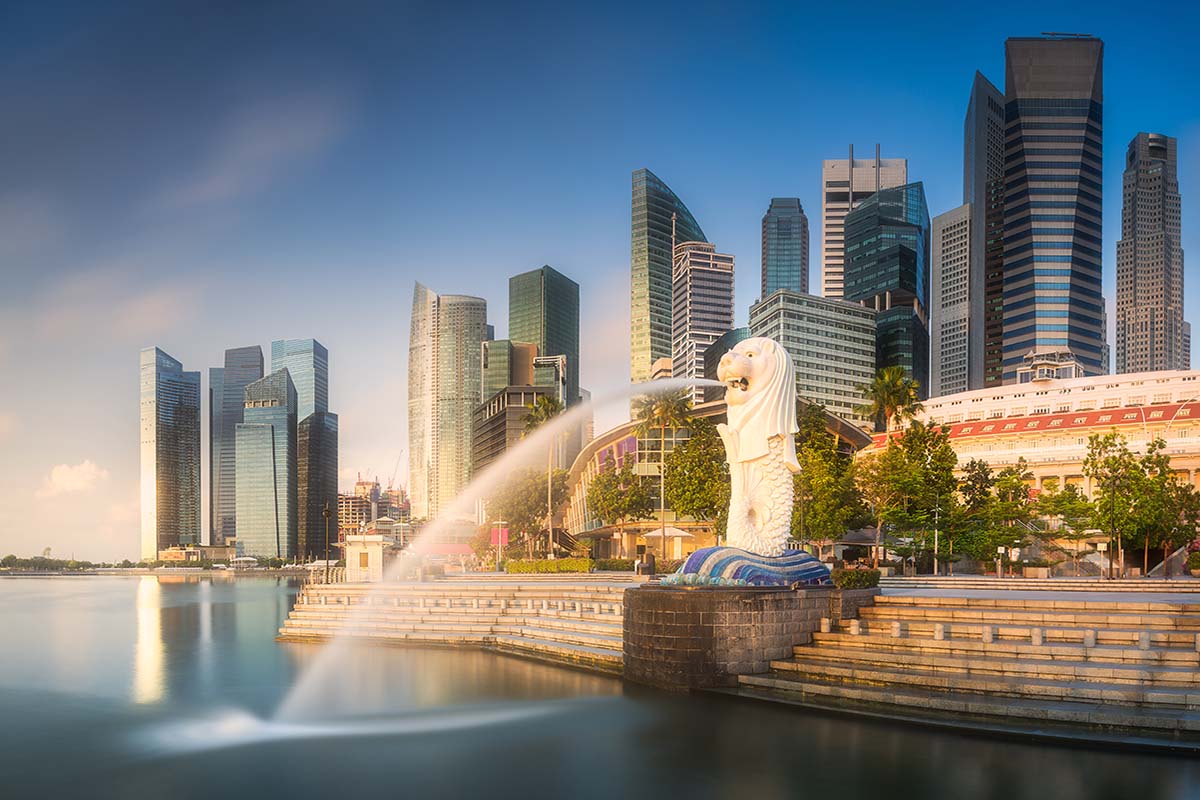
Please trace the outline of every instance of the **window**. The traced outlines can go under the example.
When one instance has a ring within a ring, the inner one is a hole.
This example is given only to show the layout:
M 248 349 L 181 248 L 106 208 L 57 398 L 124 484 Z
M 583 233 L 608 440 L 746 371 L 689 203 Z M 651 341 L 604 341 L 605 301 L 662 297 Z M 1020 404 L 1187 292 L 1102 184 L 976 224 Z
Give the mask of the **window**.
M 359 555 L 359 567 L 366 570 L 369 566 L 369 552 L 361 552 Z

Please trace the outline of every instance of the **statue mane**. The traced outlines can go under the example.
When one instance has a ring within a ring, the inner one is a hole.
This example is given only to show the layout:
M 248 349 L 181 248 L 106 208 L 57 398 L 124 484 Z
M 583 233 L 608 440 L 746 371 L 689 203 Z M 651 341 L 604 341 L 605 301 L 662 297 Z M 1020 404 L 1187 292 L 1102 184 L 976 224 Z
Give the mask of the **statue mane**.
M 771 339 L 758 338 L 741 343 L 752 342 L 771 358 L 772 368 L 765 385 L 752 385 L 750 396 L 744 403 L 727 406 L 727 427 L 738 438 L 737 461 L 750 461 L 767 455 L 771 438 L 778 436 L 784 438 L 784 460 L 793 472 L 800 471 L 795 451 L 794 435 L 799 430 L 796 419 L 796 393 L 794 369 L 790 358 L 784 349 Z

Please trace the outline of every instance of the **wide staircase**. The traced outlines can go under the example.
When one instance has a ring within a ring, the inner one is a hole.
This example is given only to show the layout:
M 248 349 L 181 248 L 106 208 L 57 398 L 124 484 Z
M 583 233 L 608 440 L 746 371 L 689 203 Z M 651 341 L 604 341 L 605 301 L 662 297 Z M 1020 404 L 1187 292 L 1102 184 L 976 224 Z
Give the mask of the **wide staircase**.
M 525 581 L 461 580 L 426 583 L 306 584 L 278 635 L 282 641 L 321 641 L 342 635 L 372 641 L 429 645 L 470 645 L 618 673 L 622 670 L 623 593 L 628 583 L 594 581 L 565 582 L 561 577 L 558 581 L 536 580 Z
M 739 695 L 930 722 L 1077 737 L 1080 726 L 1088 727 L 1090 739 L 1108 736 L 1200 748 L 1200 604 L 1102 599 L 1030 599 L 996 594 L 995 598 L 928 596 L 880 596 L 873 607 L 862 608 L 859 619 L 846 620 L 831 629 L 826 620 L 809 645 L 795 647 L 792 658 L 773 662 L 770 673 L 740 677 Z

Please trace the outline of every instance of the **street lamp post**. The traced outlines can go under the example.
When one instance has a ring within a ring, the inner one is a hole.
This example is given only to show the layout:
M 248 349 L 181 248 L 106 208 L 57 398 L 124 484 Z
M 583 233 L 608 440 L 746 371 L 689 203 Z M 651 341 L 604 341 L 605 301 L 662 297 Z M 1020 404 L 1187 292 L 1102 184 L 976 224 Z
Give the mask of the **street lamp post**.
M 322 513 L 325 523 L 325 552 L 324 556 L 325 564 L 325 583 L 328 584 L 330 580 L 329 559 L 329 523 L 332 513 L 328 500 L 324 505 Z

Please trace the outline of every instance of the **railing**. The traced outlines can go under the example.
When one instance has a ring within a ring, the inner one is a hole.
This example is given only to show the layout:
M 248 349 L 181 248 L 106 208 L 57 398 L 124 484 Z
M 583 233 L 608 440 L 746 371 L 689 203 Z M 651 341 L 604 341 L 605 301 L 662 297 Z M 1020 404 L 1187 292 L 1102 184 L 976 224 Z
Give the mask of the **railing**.
M 326 578 L 326 571 L 324 568 L 311 570 L 305 583 L 316 584 L 334 584 L 346 582 L 346 567 L 330 567 L 328 570 L 328 581 Z

